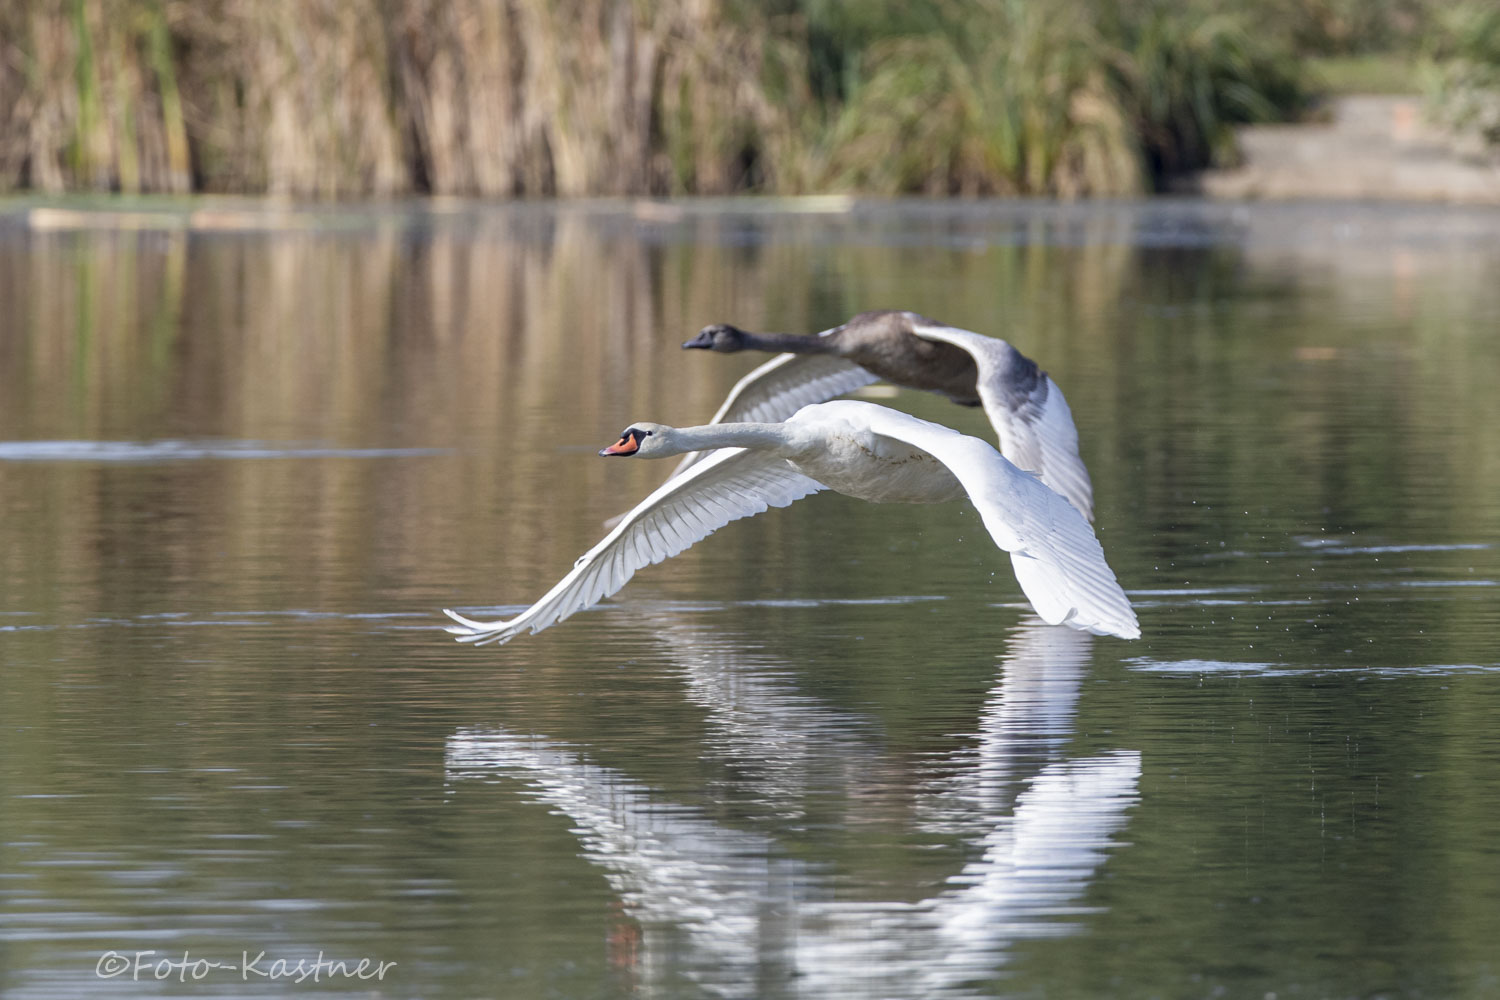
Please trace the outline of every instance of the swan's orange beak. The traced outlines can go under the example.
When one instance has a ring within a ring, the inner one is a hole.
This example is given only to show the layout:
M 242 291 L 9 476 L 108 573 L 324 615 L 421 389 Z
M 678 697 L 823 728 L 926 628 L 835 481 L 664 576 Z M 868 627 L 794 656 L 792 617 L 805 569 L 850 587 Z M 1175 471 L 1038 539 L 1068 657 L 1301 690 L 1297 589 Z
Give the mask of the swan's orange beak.
M 635 453 L 639 447 L 639 443 L 633 434 L 627 434 L 614 444 L 603 449 L 598 453 L 602 456 L 626 456 Z

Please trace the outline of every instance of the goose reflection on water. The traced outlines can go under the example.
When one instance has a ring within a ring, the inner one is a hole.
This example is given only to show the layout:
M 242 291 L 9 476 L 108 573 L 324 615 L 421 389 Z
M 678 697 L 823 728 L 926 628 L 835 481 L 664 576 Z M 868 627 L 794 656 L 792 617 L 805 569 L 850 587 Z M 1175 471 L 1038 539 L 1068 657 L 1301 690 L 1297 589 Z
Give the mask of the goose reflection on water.
M 447 780 L 508 774 L 524 782 L 530 797 L 572 818 L 584 857 L 599 867 L 643 931 L 634 971 L 648 993 L 682 975 L 724 997 L 759 996 L 778 983 L 803 996 L 848 996 L 895 988 L 907 995 L 972 995 L 968 986 L 994 977 L 1016 939 L 1065 935 L 1075 929 L 1064 918 L 1089 912 L 1079 901 L 1137 800 L 1141 755 L 1125 749 L 1071 760 L 1063 756 L 1092 637 L 1031 621 L 1018 628 L 982 715 L 974 745 L 934 761 L 932 777 L 918 784 L 916 808 L 922 827 L 958 834 L 974 857 L 939 892 L 915 902 L 835 899 L 835 879 L 823 868 L 792 858 L 773 835 L 729 827 L 690 807 L 675 804 L 614 768 L 593 764 L 580 747 L 497 729 L 462 729 L 447 740 Z M 777 680 L 746 684 L 717 640 L 704 636 L 680 646 L 692 700 L 709 708 L 712 753 L 731 758 L 771 784 L 767 798 L 786 804 L 832 748 L 844 744 L 842 776 L 856 792 L 867 762 L 877 755 L 876 742 L 840 725 L 847 717 Z M 820 751 L 768 762 L 767 754 L 812 735 Z

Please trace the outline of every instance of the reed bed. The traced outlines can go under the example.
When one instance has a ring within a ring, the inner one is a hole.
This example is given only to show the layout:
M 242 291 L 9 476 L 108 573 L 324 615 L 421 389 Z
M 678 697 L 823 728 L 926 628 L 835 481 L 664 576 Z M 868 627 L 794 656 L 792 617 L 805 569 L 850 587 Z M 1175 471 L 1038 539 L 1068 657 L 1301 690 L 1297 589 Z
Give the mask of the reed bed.
M 0 189 L 235 192 L 323 198 L 421 193 L 494 197 L 840 191 L 880 193 L 1112 195 L 1147 190 L 1162 173 L 1199 166 L 1226 154 L 1230 125 L 1293 113 L 1303 97 L 1291 54 L 1262 42 L 1246 21 L 1200 9 L 1201 0 L 938 0 L 846 6 L 798 0 L 365 0 L 22 0 L 0 7 Z
M 869 78 L 855 93 L 833 129 L 832 177 L 838 187 L 889 194 L 917 191 L 930 194 L 1129 194 L 1141 189 L 1143 181 L 1139 151 L 1123 105 L 1105 70 L 1112 54 L 1086 21 L 1081 5 L 1009 3 L 989 9 L 976 43 L 938 34 L 893 40 L 871 48 Z

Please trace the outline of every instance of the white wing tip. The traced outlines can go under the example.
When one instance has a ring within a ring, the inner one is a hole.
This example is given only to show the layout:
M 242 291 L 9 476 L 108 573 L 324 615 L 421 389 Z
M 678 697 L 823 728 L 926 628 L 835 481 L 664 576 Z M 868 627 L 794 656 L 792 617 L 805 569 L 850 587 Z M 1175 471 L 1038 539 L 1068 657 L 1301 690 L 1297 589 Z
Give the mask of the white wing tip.
M 1102 636 L 1112 636 L 1128 640 L 1138 639 L 1141 635 L 1139 624 L 1133 613 L 1130 613 L 1128 618 L 1121 618 L 1109 621 L 1080 621 L 1078 608 L 1072 608 L 1060 621 L 1055 623 Z
M 450 625 L 446 630 L 457 634 L 486 630 L 492 627 L 491 623 L 479 622 L 468 618 L 451 609 L 444 608 L 443 613 L 460 625 L 462 629 L 455 628 Z
M 477 645 L 493 643 L 502 643 L 515 636 L 518 630 L 512 628 L 512 623 L 504 621 L 482 622 L 470 619 L 450 609 L 443 609 L 443 613 L 455 621 L 458 625 L 446 626 L 445 631 L 455 636 L 458 642 Z
M 1140 627 L 1136 621 L 1132 620 L 1127 623 L 1101 626 L 1102 632 L 1097 634 L 1111 635 L 1122 639 L 1129 640 L 1139 639 L 1141 635 Z

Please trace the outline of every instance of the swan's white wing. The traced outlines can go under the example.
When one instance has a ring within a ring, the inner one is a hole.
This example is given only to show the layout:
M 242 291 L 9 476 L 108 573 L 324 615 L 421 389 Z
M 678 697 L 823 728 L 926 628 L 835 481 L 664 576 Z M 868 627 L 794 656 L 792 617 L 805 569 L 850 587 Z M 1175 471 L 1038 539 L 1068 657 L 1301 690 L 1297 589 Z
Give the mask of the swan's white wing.
M 779 355 L 748 373 L 732 389 L 709 423 L 750 422 L 781 422 L 806 405 L 827 400 L 878 381 L 876 376 L 850 361 L 831 355 L 787 354 Z
M 946 465 L 963 486 L 997 545 L 1010 553 L 1019 583 L 1038 613 L 1048 624 L 1064 624 L 1094 633 L 1136 638 L 1141 634 L 1134 611 L 1111 570 L 1091 526 L 1074 506 L 1031 474 L 1017 468 L 984 441 L 886 407 L 854 401 L 834 401 L 820 408 L 826 413 L 836 413 L 877 433 L 920 448 Z
M 1079 454 L 1077 430 L 1064 395 L 1051 378 L 1006 341 L 939 324 L 913 322 L 912 333 L 924 339 L 948 343 L 968 351 L 974 357 L 978 370 L 977 388 L 988 417 L 997 434 L 1002 454 L 1021 469 L 1037 473 L 1048 486 L 1060 493 L 1092 522 L 1093 502 L 1090 477 Z
M 877 381 L 878 377 L 852 362 L 830 355 L 810 355 L 786 353 L 779 355 L 754 369 L 738 381 L 709 423 L 758 422 L 781 422 L 806 405 L 831 399 Z M 704 458 L 707 453 L 694 451 L 684 457 L 672 475 L 679 475 Z
M 512 620 L 474 621 L 445 608 L 445 613 L 459 624 L 447 628 L 462 641 L 482 644 L 507 641 L 527 629 L 535 633 L 618 591 L 638 569 L 675 555 L 731 521 L 763 512 L 769 507 L 782 507 L 823 488 L 818 482 L 793 470 L 784 460 L 764 452 L 721 448 L 683 475 L 672 478 L 625 515 L 603 540 L 578 559 L 572 570 L 541 599 Z

